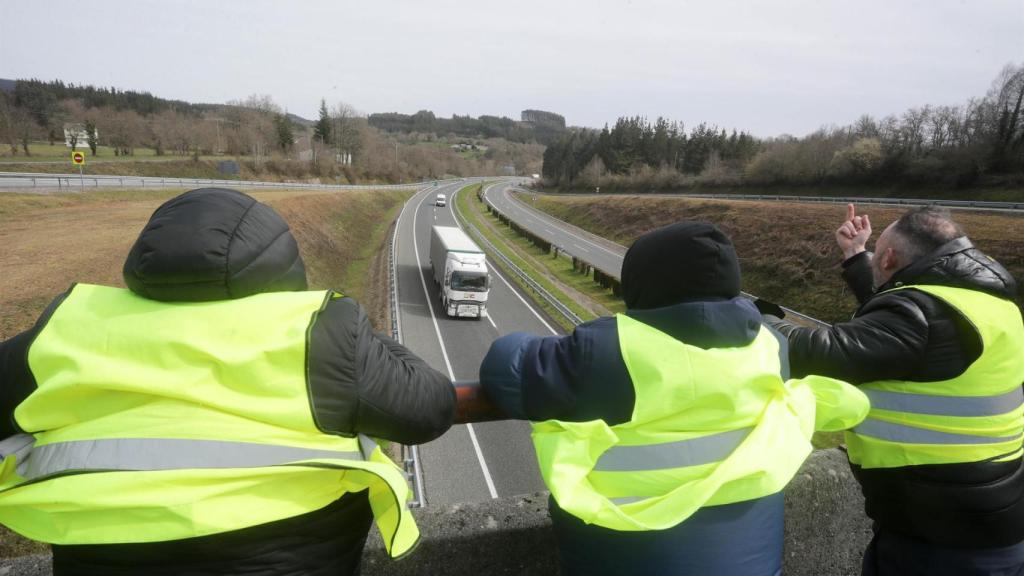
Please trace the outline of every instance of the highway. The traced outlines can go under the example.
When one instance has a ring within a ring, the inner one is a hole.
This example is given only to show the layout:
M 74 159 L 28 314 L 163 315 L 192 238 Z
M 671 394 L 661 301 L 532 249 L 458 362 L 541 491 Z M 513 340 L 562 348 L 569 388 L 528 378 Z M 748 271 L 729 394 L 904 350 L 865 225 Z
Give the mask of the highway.
M 492 268 L 492 282 L 488 302 L 489 319 L 451 319 L 440 312 L 438 294 L 429 265 L 430 228 L 433 224 L 455 226 L 452 195 L 467 183 L 457 182 L 427 188 L 416 193 L 405 206 L 396 224 L 395 259 L 399 311 L 398 324 L 404 344 L 434 367 L 454 380 L 474 380 L 478 378 L 478 368 L 492 341 L 502 335 L 517 331 L 525 331 L 540 335 L 555 335 L 557 327 L 530 304 L 528 299 L 514 289 L 501 272 Z M 529 436 L 529 424 L 521 421 L 501 421 L 455 426 L 441 438 L 419 448 L 425 504 L 430 506 L 486 500 L 504 496 L 528 493 L 544 489 Z M 440 191 L 449 198 L 447 207 L 434 207 L 434 199 Z

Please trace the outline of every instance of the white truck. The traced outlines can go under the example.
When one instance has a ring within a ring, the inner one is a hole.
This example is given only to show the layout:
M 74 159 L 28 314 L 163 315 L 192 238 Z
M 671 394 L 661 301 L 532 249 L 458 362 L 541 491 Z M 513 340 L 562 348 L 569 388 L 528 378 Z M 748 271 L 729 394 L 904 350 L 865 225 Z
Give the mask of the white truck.
M 431 231 L 430 262 L 435 282 L 438 286 L 443 310 L 449 316 L 482 318 L 486 316 L 486 305 L 490 283 L 490 278 L 484 253 L 459 227 L 433 226 Z

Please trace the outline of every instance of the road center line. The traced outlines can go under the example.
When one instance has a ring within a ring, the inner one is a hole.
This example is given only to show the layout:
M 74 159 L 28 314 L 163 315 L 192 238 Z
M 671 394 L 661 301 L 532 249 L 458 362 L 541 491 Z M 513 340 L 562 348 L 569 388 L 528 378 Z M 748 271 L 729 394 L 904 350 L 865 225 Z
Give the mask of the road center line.
M 428 307 L 450 380 L 454 382 L 455 377 L 439 326 L 430 295 L 426 285 L 421 259 L 419 255 L 416 231 L 416 225 L 419 209 L 414 210 L 412 231 L 414 247 L 414 252 L 421 284 Z M 481 468 L 491 499 L 496 499 L 498 495 L 494 483 L 478 442 L 472 424 L 465 424 Z

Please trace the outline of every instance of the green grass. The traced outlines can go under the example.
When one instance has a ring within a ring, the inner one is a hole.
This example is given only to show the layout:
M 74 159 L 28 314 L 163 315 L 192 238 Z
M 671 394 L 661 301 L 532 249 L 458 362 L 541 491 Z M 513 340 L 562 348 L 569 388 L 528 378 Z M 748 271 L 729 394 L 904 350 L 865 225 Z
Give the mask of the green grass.
M 514 251 L 504 239 L 491 228 L 487 226 L 479 209 L 473 205 L 478 205 L 475 194 L 482 184 L 472 184 L 461 189 L 456 194 L 456 213 L 464 220 L 474 225 L 481 234 L 494 245 L 511 261 L 526 272 L 530 277 L 585 320 L 594 317 L 581 308 L 540 274 L 536 269 Z M 535 302 L 545 313 L 563 329 L 569 333 L 574 325 L 559 312 L 539 297 Z M 514 273 L 506 268 L 499 259 L 491 254 L 491 263 L 505 271 L 505 276 L 528 294 L 532 292 L 531 288 Z
M 346 287 L 348 295 L 359 301 L 363 301 L 369 292 L 378 288 L 373 285 L 374 278 L 369 269 L 389 230 L 403 206 L 405 200 L 412 196 L 412 191 L 399 191 L 390 193 L 403 199 L 388 210 L 384 216 L 374 227 L 367 242 L 364 243 L 342 275 L 340 286 Z M 355 216 L 348 212 L 344 212 L 335 224 L 341 228 L 353 227 Z
M 579 273 L 573 269 L 571 258 L 565 257 L 554 258 L 524 237 L 519 235 L 509 227 L 500 222 L 493 214 L 485 211 L 481 202 L 472 207 L 477 210 L 477 214 L 490 224 L 491 228 L 510 246 L 521 256 L 528 256 L 534 270 L 538 267 L 561 283 L 585 296 L 591 303 L 595 303 L 615 314 L 626 310 L 623 301 L 609 290 L 594 282 L 592 276 Z M 592 319 L 598 316 L 575 303 L 572 298 L 567 296 L 564 300 L 582 319 Z M 559 290 L 563 295 L 565 291 Z

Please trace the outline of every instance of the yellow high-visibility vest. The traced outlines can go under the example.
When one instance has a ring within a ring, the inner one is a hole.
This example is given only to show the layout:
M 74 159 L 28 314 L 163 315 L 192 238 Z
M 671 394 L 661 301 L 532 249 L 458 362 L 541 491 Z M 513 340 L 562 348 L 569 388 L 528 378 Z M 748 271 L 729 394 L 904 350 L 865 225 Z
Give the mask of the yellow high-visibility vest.
M 1021 458 L 1024 433 L 1024 331 L 1020 310 L 1015 303 L 976 290 L 930 285 L 915 285 L 897 289 L 914 289 L 930 294 L 952 306 L 969 321 L 979 333 L 983 346 L 981 355 L 958 377 L 939 382 L 918 382 L 893 380 L 872 382 L 859 387 L 868 395 L 872 405 L 867 419 L 846 434 L 850 461 L 865 468 L 887 468 L 913 465 L 965 463 L 988 460 L 1003 461 Z
M 542 475 L 559 506 L 583 521 L 616 530 L 631 531 L 667 529 L 682 522 L 701 507 L 747 501 L 782 491 L 812 450 L 810 440 L 815 430 L 842 430 L 857 424 L 868 412 L 867 398 L 852 385 L 820 376 L 784 381 L 780 374 L 779 341 L 764 327 L 747 347 L 704 349 L 691 346 L 625 315 L 616 316 L 621 353 L 635 388 L 635 407 L 630 421 L 610 427 L 602 419 L 585 422 L 546 421 L 533 424 L 533 438 Z
M 194 303 L 165 303 L 142 298 L 124 289 L 78 284 L 53 313 L 29 348 L 28 361 L 38 388 L 14 410 L 16 423 L 25 433 L 0 442 L 0 522 L 28 538 L 56 544 L 102 544 L 164 541 L 217 534 L 296 516 L 322 508 L 347 493 L 365 490 L 389 554 L 395 558 L 413 550 L 420 534 L 406 505 L 410 493 L 402 471 L 368 437 L 341 437 L 318 429 L 308 388 L 307 355 L 309 332 L 323 306 L 341 295 L 326 291 L 265 293 L 235 300 Z

